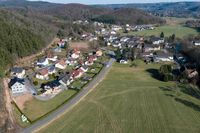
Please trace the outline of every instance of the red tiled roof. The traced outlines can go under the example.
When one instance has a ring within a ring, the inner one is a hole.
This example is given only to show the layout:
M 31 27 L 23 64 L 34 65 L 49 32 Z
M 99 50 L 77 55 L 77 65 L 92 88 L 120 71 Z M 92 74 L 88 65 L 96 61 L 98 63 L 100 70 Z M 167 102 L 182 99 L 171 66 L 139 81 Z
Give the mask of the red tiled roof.
M 65 60 L 63 59 L 58 62 L 58 63 L 63 66 L 67 65 L 66 64 Z
M 45 68 L 40 70 L 37 72 L 41 75 L 43 75 L 43 76 L 48 74 L 48 70 L 49 69 Z

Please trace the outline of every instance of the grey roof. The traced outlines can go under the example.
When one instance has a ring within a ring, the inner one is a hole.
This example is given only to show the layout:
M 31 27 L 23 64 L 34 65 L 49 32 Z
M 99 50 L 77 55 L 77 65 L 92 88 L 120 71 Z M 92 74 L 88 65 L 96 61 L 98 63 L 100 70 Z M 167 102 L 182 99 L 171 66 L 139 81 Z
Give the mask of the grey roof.
M 24 68 L 19 67 L 15 67 L 11 69 L 11 72 L 16 73 L 22 73 L 23 69 Z
M 11 81 L 9 83 L 9 87 L 13 86 L 14 84 L 18 82 L 24 85 L 24 81 L 25 83 L 24 79 L 20 79 L 15 77 L 16 78 L 11 79 Z
M 53 65 L 49 67 L 48 66 L 48 71 L 50 71 L 50 72 L 55 70 L 55 66 Z
M 42 58 L 37 61 L 40 63 L 41 63 L 45 62 L 46 58 Z
M 70 79 L 71 75 L 70 77 L 70 74 L 66 74 L 66 75 L 60 77 L 59 80 L 60 80 L 65 83 L 67 83 Z
M 51 88 L 57 87 L 61 85 L 57 80 L 50 82 L 45 85 L 48 86 Z
M 151 40 L 154 41 L 158 41 L 163 39 L 159 37 L 158 37 L 152 37 Z
M 80 66 L 86 70 L 87 68 L 88 70 L 88 66 L 84 65 Z

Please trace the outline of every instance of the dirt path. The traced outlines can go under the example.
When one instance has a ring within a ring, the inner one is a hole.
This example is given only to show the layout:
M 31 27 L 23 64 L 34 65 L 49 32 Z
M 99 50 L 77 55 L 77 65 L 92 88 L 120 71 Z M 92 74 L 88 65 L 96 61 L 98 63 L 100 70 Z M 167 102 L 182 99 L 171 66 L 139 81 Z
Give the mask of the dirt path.
M 11 105 L 12 100 L 11 96 L 10 96 L 8 84 L 8 80 L 9 79 L 5 78 L 3 80 L 4 89 L 5 103 L 6 109 L 8 113 L 8 117 L 11 123 L 10 129 L 12 129 L 10 130 L 14 129 L 15 125 L 14 127 L 15 124 L 15 121 L 13 112 L 12 103 Z
M 52 47 L 52 46 L 54 43 L 60 41 L 58 40 L 60 39 L 55 37 L 47 46 L 37 53 L 36 54 L 32 54 L 32 55 L 21 58 L 16 61 L 16 65 L 19 66 L 21 66 L 25 61 L 27 65 L 28 62 L 31 62 L 38 56 L 42 54 L 47 50 Z

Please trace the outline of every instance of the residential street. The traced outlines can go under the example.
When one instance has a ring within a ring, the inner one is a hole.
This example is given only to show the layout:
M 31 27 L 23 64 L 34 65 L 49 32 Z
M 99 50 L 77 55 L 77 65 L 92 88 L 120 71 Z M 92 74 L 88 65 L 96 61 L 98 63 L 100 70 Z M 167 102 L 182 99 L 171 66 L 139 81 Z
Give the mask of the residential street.
M 35 132 L 42 128 L 46 126 L 50 123 L 55 120 L 68 111 L 78 103 L 90 92 L 103 80 L 105 76 L 109 71 L 110 70 L 112 65 L 115 60 L 116 59 L 110 59 L 108 63 L 106 63 L 106 67 L 104 67 L 98 75 L 85 87 L 84 87 L 82 91 L 81 91 L 73 98 L 68 102 L 58 109 L 46 117 L 38 121 L 30 126 L 26 128 L 19 132 L 26 133 Z

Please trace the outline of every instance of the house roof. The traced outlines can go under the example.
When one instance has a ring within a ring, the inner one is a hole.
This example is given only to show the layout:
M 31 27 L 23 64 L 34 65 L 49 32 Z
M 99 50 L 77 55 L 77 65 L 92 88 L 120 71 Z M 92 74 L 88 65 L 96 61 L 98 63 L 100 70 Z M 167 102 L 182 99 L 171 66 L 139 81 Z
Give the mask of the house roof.
M 24 81 L 25 83 L 24 79 L 20 79 L 15 77 L 16 78 L 11 79 L 11 81 L 9 83 L 10 88 L 12 86 L 16 83 L 18 82 L 19 83 L 23 85 L 24 85 Z
M 88 66 L 84 65 L 81 66 L 81 67 L 86 70 L 87 68 L 88 70 Z
M 11 69 L 11 72 L 16 73 L 22 73 L 22 72 L 24 69 L 20 67 L 15 67 Z
M 65 83 L 70 79 L 71 75 L 69 74 L 65 74 L 65 75 L 60 77 L 59 79 L 63 82 Z
M 49 86 L 49 89 L 57 87 L 61 85 L 57 80 L 50 82 L 45 85 L 45 86 Z M 47 87 L 46 89 L 48 89 Z
M 67 65 L 66 64 L 65 60 L 63 59 L 60 60 L 60 62 L 59 60 L 57 64 L 59 64 L 63 66 Z
M 44 69 L 41 69 L 37 72 L 41 75 L 47 75 L 48 73 L 48 69 L 46 68 L 42 68 Z
M 153 37 L 152 36 L 151 41 L 158 41 L 163 39 L 159 37 L 158 37 Z
M 73 77 L 77 77 L 80 73 L 83 73 L 83 69 L 82 71 L 79 67 L 79 69 L 73 71 L 72 74 Z
M 46 61 L 46 58 L 42 58 L 37 61 L 40 63 L 42 63 Z
M 53 52 L 48 52 L 47 54 L 47 58 L 53 58 L 54 56 Z
M 54 71 L 55 70 L 55 66 L 53 65 L 49 67 L 48 66 L 48 71 Z

